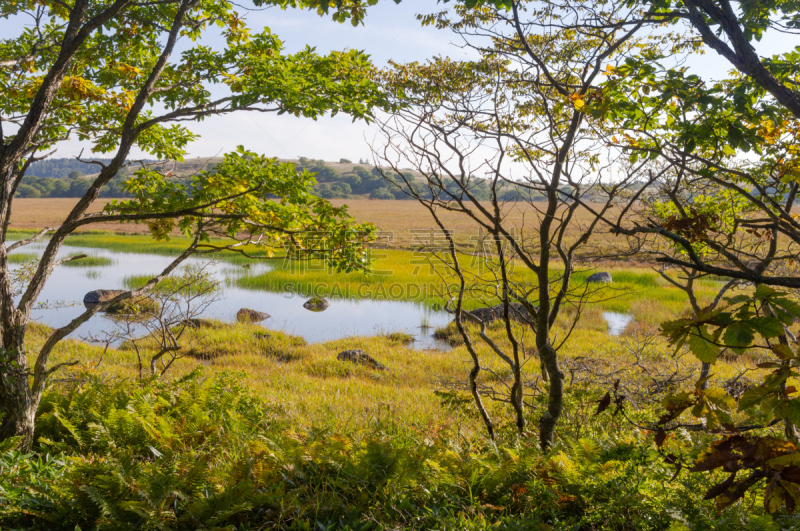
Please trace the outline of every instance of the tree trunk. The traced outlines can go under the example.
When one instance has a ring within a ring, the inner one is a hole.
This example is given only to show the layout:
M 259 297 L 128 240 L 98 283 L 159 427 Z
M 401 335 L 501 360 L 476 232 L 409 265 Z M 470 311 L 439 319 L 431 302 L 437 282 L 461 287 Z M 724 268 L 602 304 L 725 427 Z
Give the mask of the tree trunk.
M 553 444 L 555 428 L 560 417 L 563 407 L 563 374 L 558 365 L 557 351 L 548 343 L 539 347 L 539 351 L 542 361 L 545 366 L 550 377 L 550 388 L 548 398 L 548 405 L 547 409 L 540 419 L 539 428 L 540 445 L 543 450 L 547 449 Z
M 0 440 L 5 440 L 11 437 L 22 436 L 21 449 L 28 452 L 33 445 L 34 427 L 34 422 L 39 400 L 34 396 L 28 384 L 26 371 L 21 370 L 7 366 L 0 377 L 0 408 L 4 415 L 0 430 Z
M 701 366 L 700 379 L 703 379 L 708 377 L 710 373 L 710 364 L 705 362 L 701 362 Z M 701 389 L 703 390 L 707 389 L 707 381 L 704 381 L 701 385 Z
M 2 424 L 0 424 L 0 440 L 4 440 L 10 437 L 22 436 L 21 448 L 24 452 L 31 449 L 33 442 L 35 416 L 40 397 L 32 391 L 29 381 L 29 372 L 27 364 L 27 357 L 24 347 L 25 326 L 6 324 L 3 328 L 2 340 L 3 338 L 2 360 L 0 360 L 0 410 L 3 414 Z

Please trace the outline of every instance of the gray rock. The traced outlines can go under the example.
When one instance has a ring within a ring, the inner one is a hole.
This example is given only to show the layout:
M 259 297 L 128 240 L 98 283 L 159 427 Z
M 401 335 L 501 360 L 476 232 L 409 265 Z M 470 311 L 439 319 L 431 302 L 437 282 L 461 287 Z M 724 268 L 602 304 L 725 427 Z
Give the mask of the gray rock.
M 474 319 L 488 323 L 504 318 L 504 305 L 500 304 L 492 307 L 485 307 L 466 312 L 466 316 L 476 318 Z M 531 316 L 521 303 L 511 303 L 509 306 L 509 313 L 512 320 L 522 323 L 531 322 Z
M 358 364 L 367 366 L 376 370 L 388 370 L 388 368 L 380 363 L 360 349 L 356 349 L 352 350 L 348 350 L 341 352 L 336 356 L 339 361 L 347 361 Z
M 90 308 L 100 303 L 105 302 L 114 298 L 121 294 L 127 292 L 124 290 L 107 290 L 101 289 L 88 292 L 83 298 L 83 302 L 86 307 Z
M 329 307 L 329 303 L 325 298 L 314 297 L 305 302 L 303 305 L 304 308 L 311 311 L 319 312 L 323 311 Z
M 270 316 L 269 314 L 246 308 L 243 308 L 238 311 L 236 315 L 239 322 L 243 322 L 250 323 L 260 322 L 269 318 Z
M 591 275 L 587 280 L 587 282 L 592 283 L 612 283 L 612 277 L 610 273 L 606 272 L 599 272 Z

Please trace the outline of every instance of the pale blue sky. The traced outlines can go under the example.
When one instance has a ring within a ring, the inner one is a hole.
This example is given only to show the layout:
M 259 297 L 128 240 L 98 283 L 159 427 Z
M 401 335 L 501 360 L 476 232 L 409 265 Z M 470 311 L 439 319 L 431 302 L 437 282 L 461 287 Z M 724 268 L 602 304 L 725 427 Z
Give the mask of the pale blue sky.
M 354 27 L 348 23 L 340 24 L 309 11 L 269 9 L 265 11 L 250 11 L 246 18 L 254 31 L 267 26 L 283 40 L 289 52 L 296 51 L 307 45 L 314 46 L 320 53 L 347 48 L 365 50 L 377 65 L 383 65 L 390 60 L 405 62 L 417 60 L 422 61 L 436 54 L 464 57 L 464 51 L 450 44 L 451 34 L 428 27 L 422 27 L 415 17 L 416 12 L 430 12 L 437 9 L 436 0 L 414 0 L 398 4 L 385 0 L 371 8 L 363 25 Z M 238 114 L 214 118 L 192 127 L 203 137 L 190 148 L 192 156 L 212 156 L 221 150 L 227 151 L 240 144 L 252 150 L 283 158 L 307 157 L 328 160 L 368 158 L 370 152 L 365 137 L 371 139 L 376 131 L 362 121 L 353 123 L 349 117 L 343 115 L 315 120 L 256 113 Z
M 307 45 L 314 46 L 321 52 L 344 48 L 360 49 L 371 55 L 376 65 L 383 65 L 388 61 L 422 61 L 435 55 L 445 55 L 460 59 L 466 57 L 466 52 L 452 43 L 454 38 L 449 32 L 421 26 L 415 17 L 416 13 L 428 13 L 442 8 L 435 0 L 407 0 L 398 5 L 390 0 L 383 0 L 369 9 L 364 25 L 356 27 L 332 22 L 329 17 L 320 17 L 314 12 L 291 10 L 284 11 L 274 8 L 247 12 L 246 18 L 254 33 L 267 26 L 283 40 L 289 53 Z M 240 144 L 253 151 L 283 158 L 302 156 L 318 159 L 335 160 L 344 157 L 355 161 L 369 156 L 368 142 L 374 138 L 376 129 L 362 122 L 354 122 L 344 115 L 314 120 L 256 113 L 237 113 L 229 116 L 211 118 L 189 126 L 202 137 L 189 147 L 189 156 L 214 156 L 231 150 Z M 692 59 L 690 66 L 694 72 L 708 78 L 720 78 L 731 66 L 712 51 L 705 56 Z M 757 48 L 765 55 L 800 45 L 798 37 L 778 34 L 767 36 Z M 60 145 L 56 157 L 77 155 L 81 148 L 78 141 Z M 10 36 L 16 32 L 20 20 L 0 20 L 0 34 Z M 219 40 L 209 36 L 207 43 L 213 46 Z M 242 5 L 249 5 L 249 0 L 241 0 Z

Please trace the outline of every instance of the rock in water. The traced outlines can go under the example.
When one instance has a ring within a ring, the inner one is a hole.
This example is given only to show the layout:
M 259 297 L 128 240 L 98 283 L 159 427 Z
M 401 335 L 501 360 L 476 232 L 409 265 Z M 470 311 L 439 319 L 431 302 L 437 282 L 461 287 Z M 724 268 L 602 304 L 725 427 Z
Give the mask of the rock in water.
M 360 349 L 356 349 L 352 350 L 348 350 L 341 352 L 336 356 L 339 361 L 347 361 L 362 365 L 365 365 L 376 370 L 388 370 L 388 368 L 380 363 Z
M 311 311 L 319 312 L 323 311 L 329 307 L 329 303 L 325 298 L 314 297 L 305 302 L 303 305 L 304 308 Z
M 271 316 L 269 314 L 246 308 L 243 308 L 238 311 L 236 315 L 239 322 L 253 323 L 262 321 L 269 318 Z
M 107 290 L 101 289 L 88 292 L 84 297 L 83 302 L 86 307 L 90 308 L 98 304 L 112 299 L 125 292 L 125 290 Z
M 587 282 L 592 283 L 612 283 L 612 275 L 608 272 L 599 272 L 591 275 L 587 280 Z

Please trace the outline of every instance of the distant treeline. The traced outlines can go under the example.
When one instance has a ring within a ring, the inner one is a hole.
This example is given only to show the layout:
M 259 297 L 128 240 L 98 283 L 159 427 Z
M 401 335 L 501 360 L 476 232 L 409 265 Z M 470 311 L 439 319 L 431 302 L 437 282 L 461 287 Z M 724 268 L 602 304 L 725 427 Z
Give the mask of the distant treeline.
M 98 165 L 90 162 L 82 162 L 72 158 L 55 158 L 33 162 L 26 172 L 26 175 L 59 179 L 70 177 L 81 176 L 87 174 L 99 173 L 100 168 Z M 91 161 L 96 161 L 104 163 L 109 163 L 112 159 L 95 158 Z
M 73 159 L 50 159 L 33 163 L 24 176 L 17 191 L 17 197 L 26 198 L 81 198 L 91 185 L 94 180 L 84 177 L 84 173 L 98 173 L 101 168 L 97 165 L 77 161 Z M 131 196 L 123 191 L 122 184 L 130 177 L 131 169 L 123 168 L 111 180 L 101 193 L 100 197 L 122 198 Z M 111 159 L 95 159 L 108 163 Z
M 402 176 L 392 172 L 388 173 L 396 183 L 401 184 L 402 189 L 384 180 L 382 170 L 376 167 L 368 168 L 358 165 L 350 171 L 341 173 L 327 165 L 324 161 L 301 157 L 296 165 L 299 171 L 304 169 L 315 174 L 318 183 L 315 187 L 317 194 L 325 198 L 348 198 L 354 195 L 365 196 L 375 199 L 412 199 L 404 190 L 413 185 L 423 197 L 430 197 L 431 193 L 423 179 L 417 177 L 411 172 L 404 172 Z M 543 200 L 543 196 L 519 186 L 505 185 L 499 196 L 500 201 Z M 470 192 L 480 200 L 490 200 L 489 180 L 476 178 L 470 182 Z M 447 191 L 458 197 L 460 191 L 451 180 L 447 184 Z M 342 158 L 341 162 L 350 162 Z
M 81 198 L 91 185 L 93 180 L 84 176 L 88 174 L 96 174 L 102 169 L 99 165 L 88 162 L 82 162 L 72 158 L 55 158 L 35 162 L 31 164 L 21 182 L 17 192 L 17 197 L 28 198 Z M 131 168 L 123 168 L 112 179 L 101 192 L 100 197 L 113 198 L 123 198 L 132 196 L 123 191 L 122 185 L 135 170 Z M 110 163 L 111 159 L 96 158 L 90 160 L 105 163 Z
M 299 171 L 306 170 L 314 174 L 318 183 L 315 187 L 316 194 L 325 198 L 350 198 L 356 196 L 378 199 L 410 199 L 409 195 L 383 178 L 381 168 L 356 165 L 349 171 L 341 173 L 323 161 L 301 157 L 295 164 Z M 18 197 L 29 198 L 80 198 L 92 184 L 92 179 L 86 178 L 84 174 L 96 174 L 100 169 L 98 165 L 67 158 L 37 161 L 29 168 L 18 189 Z M 122 185 L 134 172 L 135 168 L 123 168 L 104 188 L 99 196 L 118 198 L 130 197 L 123 189 Z M 540 200 L 545 198 L 522 187 L 507 184 L 502 188 L 499 199 L 503 201 Z M 405 172 L 402 176 L 390 173 L 396 182 L 403 183 L 404 179 L 424 196 L 429 197 L 431 193 L 423 179 L 417 177 L 411 172 Z M 476 178 L 471 181 L 470 192 L 480 200 L 490 200 L 489 180 Z M 459 192 L 453 182 L 449 179 L 447 191 L 457 196 Z M 106 163 L 111 159 L 92 159 Z M 350 163 L 345 159 L 341 159 L 340 163 Z

